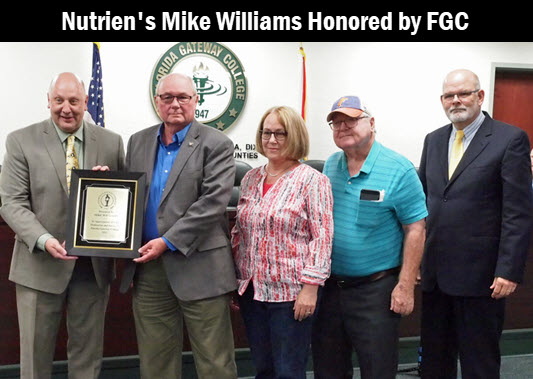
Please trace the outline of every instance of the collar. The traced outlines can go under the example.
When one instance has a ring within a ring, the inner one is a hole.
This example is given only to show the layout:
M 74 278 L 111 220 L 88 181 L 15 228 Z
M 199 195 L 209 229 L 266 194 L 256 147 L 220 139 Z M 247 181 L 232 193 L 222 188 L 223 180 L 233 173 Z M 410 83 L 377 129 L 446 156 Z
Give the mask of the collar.
M 467 140 L 476 133 L 476 132 L 479 128 L 483 122 L 485 118 L 485 114 L 481 111 L 479 114 L 473 122 L 463 129 L 464 134 L 464 138 Z M 457 131 L 457 129 L 453 123 L 452 125 L 452 134 L 455 135 Z
M 173 140 L 171 144 L 178 143 L 178 146 L 182 144 L 184 140 L 186 135 L 192 124 L 192 122 L 191 122 L 184 128 L 177 132 L 173 135 Z M 157 137 L 159 144 L 163 144 L 163 142 L 161 138 L 161 134 L 164 127 L 164 123 L 162 123 L 159 128 L 158 130 Z
M 359 174 L 355 175 L 357 176 L 361 173 L 369 174 L 373 167 L 382 148 L 382 145 L 378 141 L 374 140 L 371 148 L 360 170 Z M 348 172 L 346 153 L 345 155 L 343 152 L 341 162 L 341 168 L 347 172 Z
M 66 140 L 71 134 L 65 132 L 58 127 L 52 119 L 52 123 L 57 132 L 61 142 L 64 143 Z M 82 121 L 81 125 L 77 130 L 76 132 L 72 133 L 78 140 L 83 142 L 84 132 L 84 121 Z

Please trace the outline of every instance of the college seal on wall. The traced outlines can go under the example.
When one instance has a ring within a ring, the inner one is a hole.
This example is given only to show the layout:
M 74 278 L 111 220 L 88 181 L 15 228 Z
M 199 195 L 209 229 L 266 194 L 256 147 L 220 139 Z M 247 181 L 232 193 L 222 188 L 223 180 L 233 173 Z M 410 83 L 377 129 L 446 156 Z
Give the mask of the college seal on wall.
M 154 99 L 157 84 L 160 78 L 171 73 L 178 72 L 191 77 L 195 83 L 199 99 L 195 116 L 198 121 L 222 131 L 233 125 L 242 112 L 246 101 L 247 93 L 247 84 L 243 66 L 235 54 L 222 44 L 211 42 L 179 42 L 166 51 L 157 62 L 152 73 L 150 83 L 150 93 L 154 109 L 157 113 Z

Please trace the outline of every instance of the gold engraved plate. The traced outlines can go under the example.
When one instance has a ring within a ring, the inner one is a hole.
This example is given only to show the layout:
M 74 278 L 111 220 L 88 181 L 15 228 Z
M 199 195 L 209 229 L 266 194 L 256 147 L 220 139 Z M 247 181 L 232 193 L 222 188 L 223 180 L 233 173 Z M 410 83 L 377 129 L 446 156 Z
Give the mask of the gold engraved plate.
M 99 187 L 88 186 L 85 190 L 86 191 L 85 212 L 85 221 L 83 227 L 82 236 L 83 240 L 90 241 L 110 241 L 122 243 L 127 239 L 127 228 L 128 200 L 129 190 L 125 188 Z

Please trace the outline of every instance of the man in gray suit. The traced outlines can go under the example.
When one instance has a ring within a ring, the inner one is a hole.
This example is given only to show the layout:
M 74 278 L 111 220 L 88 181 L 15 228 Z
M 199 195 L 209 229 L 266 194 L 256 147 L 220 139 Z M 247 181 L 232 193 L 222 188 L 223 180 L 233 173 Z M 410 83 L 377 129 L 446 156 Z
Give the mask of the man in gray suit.
M 66 155 L 76 157 L 78 168 L 94 168 L 99 165 L 112 170 L 122 170 L 124 163 L 124 152 L 122 138 L 116 134 L 82 120 L 88 98 L 82 81 L 72 73 L 62 73 L 53 80 L 48 95 L 48 106 L 51 112 L 51 118 L 10 133 L 6 141 L 6 153 L 0 180 L 0 195 L 2 199 L 0 214 L 16 234 L 9 279 L 15 282 L 21 345 L 20 363 L 21 367 L 21 378 L 50 378 L 58 329 L 64 307 L 66 307 L 69 340 L 67 345 L 69 378 L 97 378 L 100 371 L 103 348 L 104 317 L 109 294 L 109 284 L 114 277 L 114 260 L 105 258 L 87 258 L 68 256 L 64 248 L 67 214 L 68 192 L 68 172 Z M 70 136 L 74 136 L 74 151 L 69 146 Z
M 181 378 L 181 356 L 183 341 L 183 321 L 187 328 L 199 378 L 236 378 L 233 337 L 229 310 L 230 294 L 237 287 L 225 210 L 231 195 L 234 177 L 233 143 L 223 133 L 197 122 L 194 118 L 198 97 L 192 80 L 180 74 L 170 74 L 160 80 L 156 90 L 155 103 L 163 123 L 152 126 L 133 135 L 128 144 L 126 163 L 127 171 L 147 172 L 147 180 L 143 243 L 140 251 L 141 257 L 129 262 L 124 269 L 121 290 L 125 292 L 133 281 L 133 305 L 140 360 L 141 378 Z

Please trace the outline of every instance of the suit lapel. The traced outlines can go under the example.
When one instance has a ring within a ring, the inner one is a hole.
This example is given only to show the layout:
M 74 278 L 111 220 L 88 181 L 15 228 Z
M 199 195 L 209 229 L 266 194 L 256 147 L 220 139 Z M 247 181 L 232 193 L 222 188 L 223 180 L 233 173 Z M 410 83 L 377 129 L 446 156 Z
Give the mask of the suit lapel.
M 150 143 L 143 144 L 144 148 L 144 159 L 145 165 L 144 172 L 146 172 L 147 179 L 146 183 L 151 183 L 152 179 L 155 162 L 157 156 L 156 154 L 158 146 L 158 140 L 157 135 L 161 124 L 154 126 L 151 132 L 149 137 L 146 138 Z M 149 199 L 146 197 L 146 201 Z
M 451 123 L 449 126 L 442 129 L 442 132 L 438 139 L 439 139 L 439 143 L 436 144 L 437 156 L 437 161 L 440 163 L 438 168 L 441 173 L 446 179 L 448 182 L 448 146 L 450 135 L 452 128 Z
M 168 178 L 167 182 L 165 186 L 168 190 L 164 191 L 164 192 L 161 198 L 160 204 L 164 201 L 171 189 L 174 185 L 178 178 L 185 165 L 199 144 L 198 140 L 199 132 L 200 127 L 196 121 L 193 121 L 191 126 L 181 146 Z
M 485 115 L 485 119 L 473 138 L 465 152 L 456 169 L 450 179 L 449 185 L 455 181 L 456 179 L 475 159 L 487 146 L 490 142 L 490 138 L 489 138 L 492 134 L 492 127 L 491 118 L 487 115 Z
M 65 152 L 56 130 L 52 123 L 51 118 L 43 124 L 43 141 L 46 148 L 50 157 L 52 164 L 59 179 L 65 193 L 68 193 L 66 181 L 66 161 Z
M 84 128 L 84 137 L 85 139 L 83 148 L 84 154 L 84 167 L 81 169 L 90 169 L 96 165 L 98 160 L 98 145 L 96 142 L 96 137 L 94 129 L 90 127 L 86 122 Z

